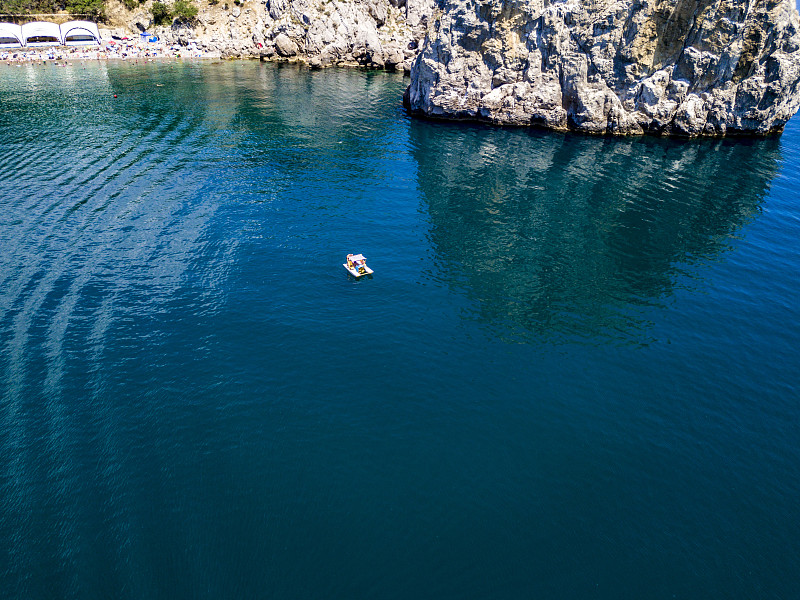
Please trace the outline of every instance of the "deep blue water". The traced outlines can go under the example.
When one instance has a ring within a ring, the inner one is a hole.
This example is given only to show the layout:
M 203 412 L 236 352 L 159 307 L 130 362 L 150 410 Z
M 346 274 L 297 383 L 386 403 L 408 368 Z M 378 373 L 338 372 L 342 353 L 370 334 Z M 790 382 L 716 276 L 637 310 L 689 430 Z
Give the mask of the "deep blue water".
M 800 598 L 800 284 L 800 119 L 792 120 L 780 139 L 709 141 L 599 138 L 411 120 L 401 109 L 402 76 L 351 70 L 312 71 L 248 62 L 1 67 L 0 75 L 0 588 L 2 598 L 609 598 Z M 340 266 L 347 252 L 364 252 L 376 275 L 355 281 Z

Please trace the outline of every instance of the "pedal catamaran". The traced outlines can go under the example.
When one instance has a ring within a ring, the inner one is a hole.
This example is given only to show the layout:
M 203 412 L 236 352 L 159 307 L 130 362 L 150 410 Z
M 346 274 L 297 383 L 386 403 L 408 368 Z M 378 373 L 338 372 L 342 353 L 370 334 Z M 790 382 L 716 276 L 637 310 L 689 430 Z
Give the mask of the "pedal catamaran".
M 356 277 L 360 277 L 364 275 L 372 274 L 373 270 L 366 265 L 366 258 L 361 254 L 347 254 L 346 261 L 343 265 L 350 274 Z

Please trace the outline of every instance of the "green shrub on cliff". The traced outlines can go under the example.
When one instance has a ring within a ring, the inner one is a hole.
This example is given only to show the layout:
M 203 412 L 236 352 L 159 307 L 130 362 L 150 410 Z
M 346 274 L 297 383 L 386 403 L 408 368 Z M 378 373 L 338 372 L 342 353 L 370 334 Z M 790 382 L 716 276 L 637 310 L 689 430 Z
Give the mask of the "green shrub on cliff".
M 104 0 L 67 0 L 65 9 L 71 14 L 89 16 L 95 21 L 101 20 L 105 18 L 105 11 Z
M 173 16 L 181 21 L 191 21 L 198 15 L 198 8 L 186 0 L 175 0 L 173 7 Z
M 189 22 L 195 19 L 198 13 L 198 8 L 186 0 L 175 0 L 172 7 L 157 1 L 152 4 L 151 11 L 153 18 L 154 25 L 168 25 L 177 19 L 180 22 Z
M 157 1 L 154 1 L 151 8 L 151 13 L 153 17 L 153 21 L 155 25 L 167 25 L 171 23 L 172 19 L 172 14 L 170 9 L 167 5 Z

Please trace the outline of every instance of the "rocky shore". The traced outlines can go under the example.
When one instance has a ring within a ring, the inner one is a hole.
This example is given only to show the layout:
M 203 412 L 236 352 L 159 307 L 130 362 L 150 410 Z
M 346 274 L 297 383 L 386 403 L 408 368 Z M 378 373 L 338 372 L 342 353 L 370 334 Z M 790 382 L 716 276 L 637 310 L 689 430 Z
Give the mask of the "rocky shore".
M 112 22 L 130 31 L 150 31 L 169 43 L 182 45 L 195 44 L 204 51 L 217 53 L 223 57 L 258 58 L 265 60 L 304 62 L 314 67 L 345 65 L 394 70 L 409 72 L 427 32 L 427 17 L 433 10 L 434 0 L 251 0 L 200 4 L 198 17 L 191 22 L 176 23 L 168 27 L 154 27 L 148 3 L 133 11 L 127 11 L 118 0 L 110 0 Z
M 800 19 L 793 0 L 686 0 L 593 0 L 552 2 L 543 0 L 444 0 L 432 18 L 425 43 L 412 71 L 405 102 L 411 111 L 430 117 L 472 119 L 511 125 L 537 125 L 553 129 L 617 135 L 650 133 L 687 136 L 778 133 L 800 106 Z
M 800 19 L 793 0 L 310 0 L 234 0 L 201 4 L 196 20 L 153 28 L 148 2 L 131 13 L 117 0 L 110 0 L 113 20 L 132 31 L 151 31 L 169 44 L 195 47 L 220 56 L 303 62 L 313 67 L 344 65 L 405 71 L 412 76 L 404 101 L 411 113 L 434 118 L 479 120 L 502 125 L 531 126 L 611 135 L 649 134 L 690 136 L 765 135 L 779 132 L 800 106 Z
M 74 61 L 113 60 L 124 60 L 187 59 L 191 58 L 202 59 L 221 58 L 218 54 L 201 50 L 194 45 L 188 45 L 184 47 L 169 45 L 159 42 L 153 43 L 137 40 L 127 40 L 123 41 L 105 40 L 102 44 L 74 47 L 50 47 L 6 50 L 0 51 L 0 64 L 19 65 L 26 63 L 45 63 L 67 65 Z

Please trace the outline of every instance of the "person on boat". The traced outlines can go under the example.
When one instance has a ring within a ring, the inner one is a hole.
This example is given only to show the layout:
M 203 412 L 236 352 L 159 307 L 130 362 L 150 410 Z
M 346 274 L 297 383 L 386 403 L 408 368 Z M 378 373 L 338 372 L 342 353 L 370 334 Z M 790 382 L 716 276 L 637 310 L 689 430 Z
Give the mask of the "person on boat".
M 354 266 L 352 259 L 353 254 L 348 254 L 346 257 L 348 267 L 351 268 L 355 267 Z

